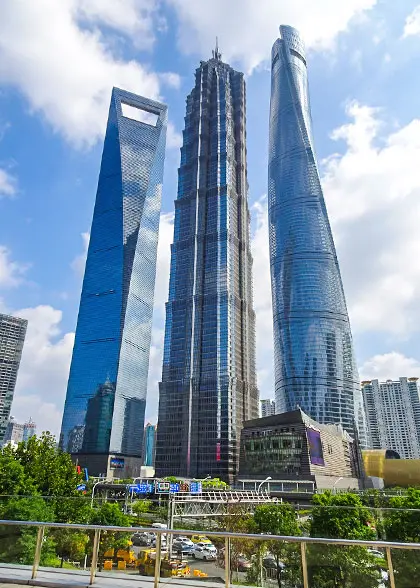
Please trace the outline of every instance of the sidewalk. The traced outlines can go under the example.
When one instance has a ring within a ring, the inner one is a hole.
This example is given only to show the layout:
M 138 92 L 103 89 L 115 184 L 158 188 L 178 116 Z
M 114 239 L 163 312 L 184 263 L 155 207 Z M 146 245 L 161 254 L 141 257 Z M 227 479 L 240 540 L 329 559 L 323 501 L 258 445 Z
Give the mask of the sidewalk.
M 89 571 L 48 568 L 39 568 L 36 580 L 31 580 L 32 566 L 0 564 L 0 586 L 9 588 L 18 585 L 36 586 L 48 588 L 89 588 Z M 153 588 L 154 578 L 142 576 L 135 574 L 112 573 L 98 572 L 93 586 L 97 588 Z M 221 588 L 224 583 L 201 581 L 194 578 L 189 579 L 173 578 L 161 578 L 158 586 L 163 588 L 169 584 L 174 588 L 185 586 L 189 588 Z

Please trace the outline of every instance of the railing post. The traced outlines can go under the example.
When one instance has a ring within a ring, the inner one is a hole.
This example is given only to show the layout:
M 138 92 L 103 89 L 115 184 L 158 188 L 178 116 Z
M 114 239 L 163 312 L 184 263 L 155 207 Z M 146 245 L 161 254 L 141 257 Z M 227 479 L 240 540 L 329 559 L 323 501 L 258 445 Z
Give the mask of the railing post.
M 230 588 L 230 538 L 226 536 L 225 541 L 225 588 Z
M 301 561 L 302 567 L 303 583 L 303 587 L 305 588 L 309 588 L 308 572 L 307 568 L 306 547 L 306 543 L 303 541 L 300 542 L 301 552 Z
M 34 579 L 36 578 L 40 560 L 43 540 L 44 537 L 45 527 L 42 526 L 38 528 L 36 544 L 35 549 L 33 565 L 32 570 L 32 574 L 31 578 Z
M 94 583 L 98 559 L 99 548 L 100 534 L 101 531 L 98 529 L 96 529 L 94 535 L 94 540 L 92 558 L 90 573 L 90 586 Z
M 156 556 L 155 563 L 154 584 L 154 588 L 158 588 L 159 586 L 160 575 L 161 563 L 161 547 L 162 539 L 161 532 L 158 532 L 156 536 L 156 550 L 155 554 Z
M 390 588 L 395 588 L 395 581 L 394 572 L 391 554 L 391 549 L 390 547 L 386 547 L 386 552 L 389 575 L 390 583 Z

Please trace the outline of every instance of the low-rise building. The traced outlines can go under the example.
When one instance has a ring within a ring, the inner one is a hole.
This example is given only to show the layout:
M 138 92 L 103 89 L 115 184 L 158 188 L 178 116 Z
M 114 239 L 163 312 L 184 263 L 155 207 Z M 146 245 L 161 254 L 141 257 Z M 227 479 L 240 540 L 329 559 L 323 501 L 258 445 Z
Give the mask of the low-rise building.
M 251 488 L 253 482 L 270 479 L 268 483 L 270 491 L 280 491 L 291 488 L 296 484 L 296 489 L 360 488 L 364 483 L 363 463 L 356 429 L 354 439 L 339 425 L 327 425 L 318 423 L 306 415 L 301 409 L 285 413 L 247 421 L 242 428 L 238 484 Z

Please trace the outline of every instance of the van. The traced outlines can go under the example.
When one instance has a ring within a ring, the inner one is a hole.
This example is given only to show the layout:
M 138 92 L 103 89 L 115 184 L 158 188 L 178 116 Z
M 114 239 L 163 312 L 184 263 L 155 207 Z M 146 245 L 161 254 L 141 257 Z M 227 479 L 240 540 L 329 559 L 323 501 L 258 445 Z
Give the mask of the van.
M 152 528 L 161 529 L 168 529 L 167 524 L 159 523 L 153 523 L 152 526 Z

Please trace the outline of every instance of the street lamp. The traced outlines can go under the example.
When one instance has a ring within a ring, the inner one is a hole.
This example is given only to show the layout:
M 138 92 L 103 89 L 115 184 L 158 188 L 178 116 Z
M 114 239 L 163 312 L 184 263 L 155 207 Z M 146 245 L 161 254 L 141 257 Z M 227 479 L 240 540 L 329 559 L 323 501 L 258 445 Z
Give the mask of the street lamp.
M 269 476 L 259 484 L 257 491 L 258 494 L 260 490 L 263 485 L 264 484 L 269 481 L 273 479 L 271 478 L 273 477 Z
M 94 499 L 94 495 L 95 489 L 97 485 L 105 482 L 106 484 L 107 480 L 106 479 L 102 479 L 95 483 L 92 490 L 91 501 L 91 508 L 93 508 Z
M 334 482 L 333 487 L 334 492 L 336 488 L 336 486 L 338 483 L 339 482 L 344 479 L 343 478 L 342 476 L 340 477 Z

